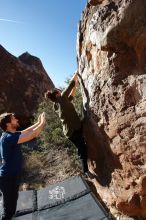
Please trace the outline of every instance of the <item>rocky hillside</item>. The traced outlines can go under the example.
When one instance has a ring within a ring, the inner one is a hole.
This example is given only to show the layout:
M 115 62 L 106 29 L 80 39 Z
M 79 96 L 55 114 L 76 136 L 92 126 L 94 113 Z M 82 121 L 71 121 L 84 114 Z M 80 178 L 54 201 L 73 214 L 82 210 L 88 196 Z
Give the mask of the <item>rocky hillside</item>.
M 99 180 L 94 182 L 98 193 L 108 207 L 116 207 L 117 209 L 130 216 L 143 216 L 146 220 L 146 66 L 145 62 L 146 58 L 146 1 L 142 0 L 89 0 L 79 23 L 77 46 L 78 67 L 85 111 L 86 112 L 85 133 L 88 145 L 88 153 L 90 170 L 98 175 Z
M 29 124 L 30 118 L 37 108 L 38 104 L 42 98 L 46 90 L 54 87 L 53 83 L 47 74 L 39 58 L 33 56 L 26 52 L 19 57 L 18 58 L 12 55 L 1 46 L 0 47 L 0 113 L 7 112 L 15 112 L 18 116 L 20 120 L 22 126 L 24 127 Z

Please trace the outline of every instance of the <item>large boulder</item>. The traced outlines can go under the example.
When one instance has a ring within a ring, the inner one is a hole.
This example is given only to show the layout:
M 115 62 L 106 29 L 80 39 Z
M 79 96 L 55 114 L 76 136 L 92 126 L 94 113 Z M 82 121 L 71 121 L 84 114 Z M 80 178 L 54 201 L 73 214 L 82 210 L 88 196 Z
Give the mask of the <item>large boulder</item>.
M 33 114 L 37 109 L 39 103 L 43 97 L 46 90 L 54 87 L 53 83 L 47 74 L 39 58 L 33 56 L 28 53 L 24 53 L 18 58 L 12 55 L 1 46 L 0 47 L 0 114 L 4 112 L 14 112 L 19 117 L 21 126 L 24 127 L 28 125 Z
M 79 25 L 77 40 L 77 56 L 84 107 L 86 115 L 85 126 L 85 133 L 88 146 L 89 168 L 98 175 L 98 181 L 94 181 L 98 193 L 108 207 L 114 206 L 119 210 L 131 216 L 141 216 L 146 218 L 146 11 L 146 0 L 89 0 L 82 15 Z

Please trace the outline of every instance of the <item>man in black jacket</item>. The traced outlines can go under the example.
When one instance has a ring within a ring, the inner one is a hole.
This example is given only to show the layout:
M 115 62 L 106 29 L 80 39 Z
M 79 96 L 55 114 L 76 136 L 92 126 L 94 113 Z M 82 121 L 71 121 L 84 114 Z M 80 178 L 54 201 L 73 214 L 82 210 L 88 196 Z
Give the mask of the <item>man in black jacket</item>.
M 63 132 L 66 137 L 77 147 L 79 157 L 80 157 L 83 172 L 86 174 L 88 173 L 89 174 L 87 162 L 87 153 L 86 144 L 83 136 L 82 127 L 82 123 L 80 118 L 75 110 L 74 106 L 71 101 L 72 101 L 75 94 L 75 92 L 77 84 L 78 79 L 77 78 L 77 72 L 73 77 L 67 88 L 63 91 L 62 92 L 58 89 L 54 89 L 53 92 L 49 91 L 45 94 L 46 98 L 49 98 L 54 104 L 54 109 L 58 114 L 63 126 Z

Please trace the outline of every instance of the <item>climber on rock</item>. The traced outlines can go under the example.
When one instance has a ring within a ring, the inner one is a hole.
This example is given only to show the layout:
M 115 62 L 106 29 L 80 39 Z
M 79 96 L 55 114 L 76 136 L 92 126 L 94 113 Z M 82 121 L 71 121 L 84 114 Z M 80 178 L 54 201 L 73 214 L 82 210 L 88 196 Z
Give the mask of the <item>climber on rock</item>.
M 4 113 L 0 115 L 0 127 L 2 128 L 3 132 L 0 139 L 0 190 L 2 194 L 2 198 L 3 210 L 1 214 L 1 220 L 11 220 L 16 210 L 20 180 L 22 164 L 22 160 L 21 149 L 20 144 L 27 142 L 37 137 L 43 129 L 45 124 L 45 113 L 42 113 L 38 118 L 38 122 L 22 131 L 16 131 L 19 126 L 19 124 L 18 120 L 15 115 L 16 114 L 10 113 Z
M 60 90 L 55 88 L 53 91 L 48 91 L 46 92 L 45 97 L 50 99 L 54 104 L 54 109 L 58 114 L 61 120 L 63 126 L 63 130 L 64 134 L 77 148 L 79 157 L 80 157 L 83 172 L 86 176 L 91 178 L 92 174 L 88 171 L 87 156 L 87 149 L 85 141 L 83 136 L 82 125 L 81 119 L 79 117 L 71 101 L 73 100 L 78 80 L 77 76 L 77 72 L 76 72 L 73 77 L 68 86 L 68 87 L 61 92 Z

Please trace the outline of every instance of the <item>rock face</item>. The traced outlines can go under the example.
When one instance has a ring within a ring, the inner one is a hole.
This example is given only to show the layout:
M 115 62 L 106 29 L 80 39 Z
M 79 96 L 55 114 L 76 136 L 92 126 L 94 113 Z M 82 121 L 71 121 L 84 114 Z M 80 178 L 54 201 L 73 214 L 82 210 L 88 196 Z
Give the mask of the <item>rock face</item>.
M 54 86 L 51 80 L 44 69 L 42 64 L 40 60 L 36 57 L 32 56 L 28 53 L 23 54 L 17 58 L 8 52 L 1 46 L 0 47 L 0 103 L 0 114 L 4 112 L 15 112 L 19 118 L 21 126 L 24 127 L 28 125 L 30 121 L 30 118 L 37 108 L 38 104 L 44 95 L 45 91 L 54 87 Z
M 107 206 L 114 206 L 119 210 L 130 216 L 143 216 L 146 220 L 146 12 L 146 0 L 88 0 L 88 2 L 82 16 L 79 26 L 77 40 L 77 51 L 80 80 L 83 97 L 84 107 L 86 111 L 85 133 L 88 145 L 88 153 L 90 170 L 98 175 L 99 181 L 94 181 L 98 193 Z

